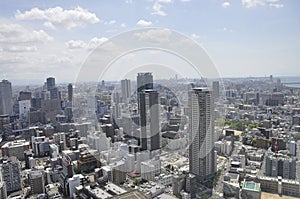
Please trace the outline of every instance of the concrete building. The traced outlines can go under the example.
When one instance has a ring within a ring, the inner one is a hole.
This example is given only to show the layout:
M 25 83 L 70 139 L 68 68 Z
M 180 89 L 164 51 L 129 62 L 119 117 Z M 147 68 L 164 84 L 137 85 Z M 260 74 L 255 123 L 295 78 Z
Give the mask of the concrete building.
M 281 195 L 285 195 L 295 197 L 300 197 L 300 182 L 296 180 L 284 179 L 281 178 L 283 177 L 273 177 L 259 176 L 258 180 L 259 180 L 261 186 L 261 190 L 265 192 L 273 193 Z
M 121 80 L 121 88 L 122 100 L 124 103 L 128 102 L 129 98 L 130 100 L 131 94 L 131 81 L 128 79 L 123 79 L 125 80 Z
M 20 119 L 24 119 L 26 120 L 28 119 L 31 106 L 31 100 L 23 100 L 18 102 L 19 104 L 19 117 Z
M 160 120 L 158 95 L 159 95 L 157 91 L 151 90 L 143 90 L 143 91 L 139 93 L 139 98 L 140 106 L 139 104 L 140 122 L 140 134 L 141 150 L 148 150 L 152 151 L 155 150 L 160 149 L 161 146 L 160 141 L 161 143 L 160 132 Z
M 260 199 L 261 197 L 261 192 L 260 183 L 256 183 L 252 181 L 248 181 L 244 180 L 244 182 L 242 184 L 242 198 L 251 198 Z
M 267 176 L 275 177 L 280 176 L 285 179 L 295 179 L 296 177 L 296 159 L 292 157 L 285 156 L 277 154 L 268 153 L 266 156 L 265 173 L 266 177 Z
M 220 95 L 220 88 L 219 81 L 213 81 L 212 84 L 213 95 L 214 99 L 218 99 Z
M 29 173 L 28 177 L 31 190 L 31 194 L 33 195 L 38 194 L 45 193 L 45 180 L 43 171 L 37 170 L 31 170 Z
M 75 189 L 78 185 L 79 187 L 81 182 L 81 178 L 83 178 L 83 176 L 81 174 L 77 174 L 72 177 L 68 179 L 68 196 L 70 196 L 70 198 L 75 198 L 73 197 L 75 193 Z
M 12 135 L 13 135 L 12 128 L 12 126 L 10 122 L 10 116 L 8 115 L 0 115 L 0 131 L 3 138 L 6 138 Z
M 214 134 L 213 103 L 211 92 L 206 88 L 195 88 L 189 92 L 189 156 L 189 167 L 190 173 L 195 175 L 199 181 L 203 181 L 214 177 L 216 171 L 215 164 L 214 139 L 215 141 Z
M 5 182 L 8 195 L 13 192 L 14 192 L 18 191 L 22 189 L 21 179 L 20 162 L 16 157 L 10 157 L 12 158 L 2 160 L 1 164 L 0 165 L 1 173 L 2 177 L 2 181 Z
M 49 91 L 53 88 L 55 87 L 55 78 L 51 77 L 48 77 L 46 80 L 46 84 L 48 92 Z
M 31 142 L 32 144 L 32 149 L 35 156 L 35 157 L 39 157 L 48 156 L 50 152 L 50 144 L 49 139 L 44 136 L 36 137 L 32 136 Z
M 155 160 L 151 160 L 143 162 L 141 162 L 141 178 L 148 181 L 154 181 L 155 176 L 156 176 L 160 174 L 160 170 L 161 164 L 159 159 Z
M 153 89 L 153 77 L 152 73 L 138 73 L 137 80 L 137 94 L 138 94 L 144 90 Z
M 0 83 L 0 115 L 11 115 L 12 113 L 12 87 L 10 82 L 6 80 L 2 80 Z
M 68 84 L 68 101 L 71 102 L 72 102 L 73 98 L 73 86 L 70 82 L 70 84 Z
M 16 140 L 14 141 L 8 142 L 4 144 L 1 148 L 2 152 L 2 156 L 5 156 L 10 157 L 15 156 L 18 160 L 23 161 L 24 159 L 24 151 L 28 150 L 30 143 L 24 140 Z
M 127 174 L 126 169 L 125 162 L 121 161 L 119 162 L 117 162 L 111 166 L 112 168 L 112 182 L 116 184 L 116 185 L 120 185 L 120 184 L 124 183 L 125 179 L 126 181 L 126 176 Z

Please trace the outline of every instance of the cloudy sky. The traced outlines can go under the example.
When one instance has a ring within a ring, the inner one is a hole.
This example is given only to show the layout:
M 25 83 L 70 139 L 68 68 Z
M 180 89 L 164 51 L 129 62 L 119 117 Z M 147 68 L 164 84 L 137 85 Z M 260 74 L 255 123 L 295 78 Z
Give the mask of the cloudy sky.
M 49 0 L 45 1 L 37 0 L 1 0 L 0 5 L 0 79 L 7 79 L 16 84 L 40 83 L 48 76 L 55 76 L 58 82 L 73 82 L 82 65 L 93 50 L 100 44 L 115 36 L 127 31 L 147 27 L 160 27 L 176 31 L 183 34 L 199 43 L 205 50 L 216 66 L 221 76 L 230 77 L 268 76 L 272 74 L 276 76 L 300 75 L 299 65 L 300 61 L 300 0 L 185 0 L 81 0 L 67 1 Z

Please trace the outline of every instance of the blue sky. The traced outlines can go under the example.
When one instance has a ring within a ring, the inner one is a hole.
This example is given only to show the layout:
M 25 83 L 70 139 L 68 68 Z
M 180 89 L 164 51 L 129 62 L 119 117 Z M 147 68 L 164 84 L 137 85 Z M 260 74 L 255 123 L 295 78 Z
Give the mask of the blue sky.
M 114 36 L 126 31 L 146 27 L 159 27 L 171 29 L 182 33 L 198 42 L 206 51 L 216 66 L 221 76 L 230 77 L 268 76 L 272 74 L 276 76 L 300 75 L 299 65 L 300 45 L 300 1 L 296 0 L 150 0 L 89 0 L 75 1 L 1 0 L 0 8 L 0 78 L 10 80 L 17 83 L 31 83 L 40 82 L 50 75 L 58 78 L 58 82 L 73 82 L 84 61 L 94 48 L 99 44 Z

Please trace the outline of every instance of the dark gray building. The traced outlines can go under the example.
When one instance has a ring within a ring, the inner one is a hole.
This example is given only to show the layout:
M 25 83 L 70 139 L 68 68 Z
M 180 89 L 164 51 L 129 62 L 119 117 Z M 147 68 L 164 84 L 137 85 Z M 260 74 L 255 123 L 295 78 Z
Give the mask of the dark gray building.
M 159 100 L 158 96 L 159 96 L 158 92 L 153 90 L 145 90 L 139 93 L 139 95 L 140 107 L 139 105 L 140 121 L 140 134 L 141 150 L 148 150 L 152 151 L 155 150 L 160 149 L 160 131 L 159 110 Z

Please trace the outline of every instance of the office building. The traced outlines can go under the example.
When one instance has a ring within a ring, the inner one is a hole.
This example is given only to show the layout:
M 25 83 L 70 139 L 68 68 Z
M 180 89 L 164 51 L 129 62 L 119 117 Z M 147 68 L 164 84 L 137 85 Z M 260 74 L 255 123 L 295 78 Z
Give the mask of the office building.
M 13 108 L 12 101 L 12 88 L 11 83 L 7 80 L 2 80 L 2 82 L 0 82 L 0 115 L 11 115 L 12 113 L 12 106 Z
M 18 101 L 29 100 L 33 99 L 32 98 L 32 93 L 30 92 L 24 91 L 20 91 L 19 94 Z
M 149 89 L 153 89 L 153 77 L 152 73 L 138 73 L 137 80 L 137 91 L 138 93 L 144 90 Z
M 219 81 L 213 81 L 212 83 L 213 95 L 214 99 L 218 99 L 220 94 L 220 88 Z
M 153 89 L 153 78 L 152 73 L 138 73 L 137 80 L 137 93 L 138 105 L 139 103 L 139 93 L 143 91 L 144 90 L 149 89 Z
M 153 90 L 145 90 L 139 93 L 139 95 L 140 107 L 139 105 L 140 121 L 140 134 L 141 150 L 148 150 L 152 151 L 155 150 L 160 149 L 160 128 L 159 111 L 158 92 L 157 92 Z
M 31 100 L 22 100 L 18 102 L 19 104 L 19 118 L 21 119 L 25 119 L 26 121 L 29 117 L 29 114 L 31 106 Z
M 0 131 L 3 138 L 6 138 L 12 135 L 13 135 L 12 128 L 12 126 L 10 122 L 10 116 L 8 115 L 0 115 Z
M 242 198 L 251 198 L 260 199 L 261 197 L 261 192 L 260 183 L 258 183 L 250 181 L 245 181 L 244 179 L 244 182 L 242 184 Z
M 124 102 L 128 102 L 128 101 L 131 96 L 131 81 L 128 79 L 123 79 L 125 80 L 121 80 L 121 87 L 122 101 Z
M 21 179 L 20 162 L 16 157 L 10 157 L 9 159 L 5 159 L 1 161 L 0 168 L 1 169 L 2 181 L 4 181 L 6 185 L 7 194 L 9 195 L 10 193 L 18 191 L 22 189 Z
M 72 102 L 73 98 L 73 86 L 70 82 L 70 84 L 68 84 L 68 101 Z
M 46 79 L 46 84 L 48 92 L 49 91 L 55 87 L 55 78 L 51 77 L 50 77 Z
M 206 88 L 195 88 L 189 92 L 189 156 L 189 167 L 190 173 L 195 175 L 198 181 L 204 181 L 213 177 L 214 177 L 216 170 L 215 166 L 214 139 L 214 120 L 212 115 L 214 108 L 213 110 L 212 96 L 210 91 Z
M 101 165 L 99 159 L 100 156 L 98 151 L 96 150 L 89 150 L 91 151 L 87 151 L 81 152 L 81 153 L 78 160 L 77 161 L 77 172 L 84 173 L 89 173 L 94 171 L 96 167 L 97 168 L 100 168 Z
M 31 189 L 31 193 L 32 195 L 36 194 L 40 194 L 45 192 L 45 180 L 43 172 L 39 170 L 31 170 L 28 175 L 30 187 Z
M 1 148 L 2 152 L 2 156 L 5 156 L 10 157 L 15 156 L 18 160 L 22 161 L 25 160 L 24 155 L 24 151 L 28 150 L 30 143 L 24 140 L 16 140 L 14 141 L 8 142 L 4 144 Z

